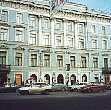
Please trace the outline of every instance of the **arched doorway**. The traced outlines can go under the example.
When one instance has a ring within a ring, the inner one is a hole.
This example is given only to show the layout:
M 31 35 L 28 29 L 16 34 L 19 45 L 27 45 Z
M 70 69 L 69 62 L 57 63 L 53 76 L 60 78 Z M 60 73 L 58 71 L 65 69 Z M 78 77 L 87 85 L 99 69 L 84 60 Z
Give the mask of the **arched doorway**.
M 71 86 L 72 85 L 76 83 L 76 77 L 73 73 L 70 78 L 71 82 Z
M 59 74 L 57 78 L 57 83 L 60 83 L 64 84 L 64 79 L 62 74 Z
M 37 76 L 34 74 L 33 74 L 29 77 L 32 78 L 34 82 L 37 82 Z
M 85 73 L 82 77 L 82 82 L 87 82 L 87 77 Z
M 45 77 L 45 82 L 48 84 L 50 84 L 50 78 L 49 74 L 47 74 L 43 77 Z

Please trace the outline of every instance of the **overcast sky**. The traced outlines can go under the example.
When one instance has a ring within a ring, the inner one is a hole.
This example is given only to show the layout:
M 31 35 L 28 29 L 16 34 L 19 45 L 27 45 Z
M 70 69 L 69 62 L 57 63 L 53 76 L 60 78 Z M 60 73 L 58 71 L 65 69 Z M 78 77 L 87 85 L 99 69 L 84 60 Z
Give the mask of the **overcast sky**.
M 68 0 L 71 1 L 78 3 L 87 5 L 88 7 L 92 9 L 92 8 L 96 9 L 100 9 L 101 10 L 106 11 L 106 10 L 111 12 L 111 0 Z

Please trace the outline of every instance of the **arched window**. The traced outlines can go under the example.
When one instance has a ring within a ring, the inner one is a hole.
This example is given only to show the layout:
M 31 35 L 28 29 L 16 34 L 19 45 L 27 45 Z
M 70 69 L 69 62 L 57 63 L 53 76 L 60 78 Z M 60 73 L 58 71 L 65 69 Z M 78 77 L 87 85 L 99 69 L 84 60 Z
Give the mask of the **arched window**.
M 82 82 L 87 82 L 87 76 L 84 74 L 82 77 Z
M 59 74 L 57 78 L 57 83 L 61 83 L 64 84 L 64 78 L 62 74 Z
M 71 82 L 71 86 L 72 85 L 76 83 L 76 77 L 73 73 L 70 78 Z
M 45 82 L 48 84 L 50 84 L 50 78 L 49 74 L 47 74 L 43 77 L 45 77 Z

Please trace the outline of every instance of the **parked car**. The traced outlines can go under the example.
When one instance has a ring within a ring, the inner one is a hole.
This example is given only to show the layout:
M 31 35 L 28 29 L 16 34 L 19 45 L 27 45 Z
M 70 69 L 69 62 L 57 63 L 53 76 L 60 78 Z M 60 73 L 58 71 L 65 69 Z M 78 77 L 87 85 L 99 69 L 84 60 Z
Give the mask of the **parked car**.
M 47 84 L 43 82 L 37 82 L 39 83 L 34 83 L 30 85 L 31 84 L 28 84 L 23 87 L 19 88 L 16 90 L 17 94 L 25 95 L 32 94 L 40 93 L 41 94 L 47 94 L 52 88 L 52 86 Z
M 83 87 L 80 88 L 80 92 L 83 92 L 86 93 L 84 92 L 88 93 L 97 92 L 101 92 L 105 91 L 106 87 L 105 84 L 91 84 L 87 85 Z
M 67 90 L 67 86 L 64 84 L 60 83 L 56 83 L 52 85 L 52 90 L 50 91 L 54 92 L 61 91 L 66 91 Z
M 80 82 L 82 83 L 75 83 L 74 85 L 70 85 L 67 87 L 69 87 L 71 92 L 79 91 L 81 88 L 82 87 L 86 86 L 88 84 L 84 82 Z

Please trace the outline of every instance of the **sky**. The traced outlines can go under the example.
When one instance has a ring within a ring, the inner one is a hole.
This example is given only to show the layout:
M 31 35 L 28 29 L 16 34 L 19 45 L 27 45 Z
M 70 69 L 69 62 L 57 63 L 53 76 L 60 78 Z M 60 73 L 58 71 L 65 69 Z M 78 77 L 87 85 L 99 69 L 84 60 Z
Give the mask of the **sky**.
M 111 13 L 111 0 L 68 0 L 70 1 L 82 4 L 87 5 L 89 9 L 95 9 L 100 10 L 98 9 L 105 11 L 107 11 Z

